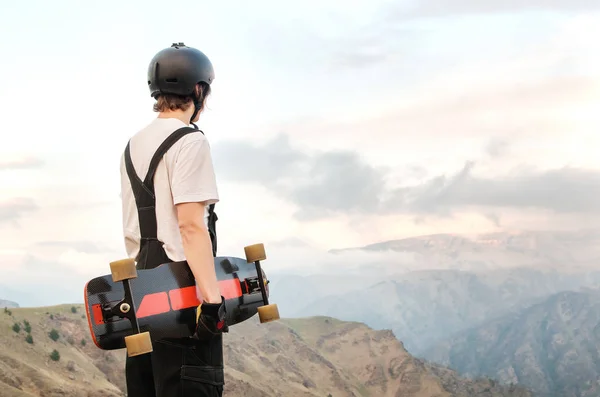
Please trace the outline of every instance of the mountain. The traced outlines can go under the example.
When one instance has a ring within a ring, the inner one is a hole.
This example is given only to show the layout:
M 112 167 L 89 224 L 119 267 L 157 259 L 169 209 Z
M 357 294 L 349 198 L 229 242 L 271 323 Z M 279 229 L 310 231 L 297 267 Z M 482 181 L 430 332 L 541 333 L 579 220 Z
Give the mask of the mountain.
M 514 382 L 525 385 L 540 396 L 549 397 L 595 397 L 600 395 L 600 290 L 588 290 L 577 292 L 562 292 L 551 296 L 539 303 L 513 314 L 503 316 L 478 327 L 466 331 L 429 349 L 422 355 L 427 359 L 450 366 L 466 376 L 489 376 L 506 383 Z
M 526 230 L 506 232 L 488 233 L 469 236 L 446 233 L 411 237 L 397 240 L 392 240 L 359 247 L 331 250 L 330 252 L 335 253 L 358 250 L 375 251 L 384 251 L 388 250 L 406 252 L 412 252 L 424 254 L 432 253 L 456 259 L 465 254 L 465 259 L 483 254 L 486 261 L 490 260 L 490 254 L 503 255 L 511 255 L 513 260 L 520 257 L 531 263 L 533 258 L 539 263 L 562 265 L 566 262 L 590 265 L 594 266 L 594 261 L 600 257 L 600 229 L 590 229 L 573 231 L 530 231 Z
M 339 282 L 334 276 L 320 276 L 283 278 L 273 283 L 271 294 L 281 308 L 281 312 L 290 317 L 305 317 L 319 315 L 329 316 L 349 321 L 359 321 L 377 329 L 392 329 L 403 341 L 410 352 L 417 355 L 430 346 L 453 334 L 478 325 L 504 314 L 515 312 L 541 301 L 550 295 L 561 291 L 576 290 L 584 286 L 595 285 L 600 273 L 594 275 L 566 274 L 560 271 L 526 268 L 514 268 L 484 271 L 432 270 L 410 272 L 370 285 L 361 285 L 348 281 Z
M 600 229 L 595 230 L 563 231 L 521 231 L 490 233 L 471 236 L 466 236 L 451 234 L 440 234 L 420 236 L 383 242 L 361 247 L 329 251 L 333 253 L 340 253 L 358 250 L 372 252 L 384 251 L 409 252 L 417 255 L 421 262 L 429 267 L 477 270 L 505 267 L 540 266 L 547 268 L 558 268 L 563 270 L 567 264 L 572 268 L 596 268 L 600 253 Z
M 561 291 L 576 291 L 582 288 L 600 286 L 600 271 L 596 265 L 600 252 L 600 233 L 596 231 L 577 232 L 522 232 L 486 234 L 472 237 L 447 234 L 429 235 L 384 242 L 357 248 L 332 251 L 330 261 L 339 257 L 339 264 L 325 267 L 311 275 L 280 275 L 272 280 L 271 299 L 279 304 L 281 313 L 287 317 L 329 316 L 349 321 L 359 321 L 377 329 L 392 329 L 402 340 L 409 351 L 418 355 L 432 345 L 452 335 L 503 315 L 516 312 Z
M 317 396 L 437 397 L 448 396 L 525 397 L 531 394 L 520 387 L 499 385 L 488 379 L 469 380 L 458 377 L 455 372 L 439 365 L 433 365 L 412 357 L 390 331 L 374 331 L 363 324 L 346 322 L 324 317 L 290 319 L 262 325 L 254 318 L 233 327 L 226 337 L 225 351 L 226 369 L 226 396 L 265 397 L 284 396 L 288 397 Z M 123 396 L 125 351 L 101 351 L 90 342 L 87 325 L 82 305 L 64 305 L 55 307 L 10 309 L 0 315 L 0 396 L 23 397 L 42 395 L 47 397 L 64 396 L 108 397 Z
M 17 308 L 20 306 L 15 302 L 14 302 L 7 300 L 0 299 L 0 308 Z

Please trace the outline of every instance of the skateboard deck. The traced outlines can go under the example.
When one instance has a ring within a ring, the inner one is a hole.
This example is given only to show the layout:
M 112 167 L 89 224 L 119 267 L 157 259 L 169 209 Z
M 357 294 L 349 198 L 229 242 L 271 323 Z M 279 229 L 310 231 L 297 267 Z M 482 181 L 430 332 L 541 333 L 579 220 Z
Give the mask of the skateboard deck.
M 112 274 L 105 275 L 89 280 L 84 287 L 84 296 L 87 318 L 93 342 L 99 349 L 108 350 L 127 348 L 130 356 L 152 352 L 152 341 L 169 338 L 183 338 L 192 336 L 196 327 L 198 308 L 201 303 L 197 296 L 195 279 L 186 261 L 166 263 L 152 269 L 137 270 L 132 259 L 127 259 L 111 263 Z M 245 247 L 246 259 L 224 256 L 214 258 L 215 269 L 221 293 L 225 299 L 227 324 L 231 326 L 246 320 L 258 313 L 262 323 L 279 319 L 277 307 L 268 303 L 268 281 L 259 261 L 266 258 L 262 244 Z

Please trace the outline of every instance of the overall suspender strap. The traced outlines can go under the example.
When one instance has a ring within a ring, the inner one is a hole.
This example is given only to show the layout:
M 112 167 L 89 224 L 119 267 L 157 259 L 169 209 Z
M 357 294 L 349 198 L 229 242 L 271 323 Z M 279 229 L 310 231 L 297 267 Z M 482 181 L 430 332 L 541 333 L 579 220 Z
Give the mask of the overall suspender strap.
M 158 165 L 165 154 L 176 142 L 187 134 L 201 131 L 191 127 L 183 127 L 170 134 L 159 147 L 151 159 L 146 177 L 143 182 L 138 176 L 133 166 L 130 153 L 130 143 L 127 144 L 124 155 L 125 165 L 135 199 L 137 208 L 141 237 L 139 254 L 137 259 L 139 268 L 151 268 L 170 261 L 157 237 L 156 200 L 154 188 L 154 178 Z M 209 208 L 209 230 L 213 245 L 213 256 L 216 255 L 216 214 L 214 214 L 214 203 Z

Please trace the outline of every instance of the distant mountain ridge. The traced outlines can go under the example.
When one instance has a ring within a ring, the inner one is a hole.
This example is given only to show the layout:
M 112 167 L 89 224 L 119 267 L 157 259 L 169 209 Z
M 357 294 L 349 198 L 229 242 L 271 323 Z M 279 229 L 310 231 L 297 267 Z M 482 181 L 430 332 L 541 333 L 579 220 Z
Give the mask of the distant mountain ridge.
M 346 250 L 332 250 L 339 254 L 340 266 L 329 266 L 310 276 L 282 275 L 272 281 L 271 292 L 281 311 L 287 317 L 326 315 L 350 321 L 361 321 L 376 329 L 385 328 L 393 330 L 410 352 L 417 355 L 432 345 L 456 333 L 542 301 L 550 295 L 563 291 L 576 291 L 582 288 L 600 286 L 600 231 L 593 230 L 574 232 L 526 232 L 494 233 L 471 236 L 444 234 L 421 236 L 389 241 Z M 369 262 L 346 270 L 342 267 L 355 252 Z M 375 253 L 371 259 L 365 252 Z M 394 252 L 402 253 L 395 257 Z
M 540 396 L 549 397 L 595 397 L 600 395 L 600 290 L 589 289 L 581 292 L 561 292 L 550 296 L 543 301 L 513 314 L 506 315 L 464 332 L 432 347 L 422 354 L 426 359 L 450 366 L 466 376 L 489 376 L 506 383 L 512 382 L 526 385 Z
M 8 300 L 0 299 L 0 308 L 17 308 L 19 307 L 18 303 L 14 302 Z
M 331 252 L 359 249 L 375 250 L 386 249 L 413 249 L 420 246 L 425 248 L 434 246 L 445 249 L 470 248 L 477 246 L 505 247 L 519 251 L 539 250 L 546 247 L 550 244 L 554 246 L 570 247 L 577 245 L 593 246 L 600 241 L 600 228 L 574 231 L 536 231 L 520 230 L 489 233 L 471 234 L 441 233 L 415 236 L 384 241 L 363 246 L 331 250 Z
M 411 353 L 418 355 L 432 345 L 466 329 L 479 325 L 505 314 L 512 313 L 544 300 L 548 296 L 561 291 L 574 290 L 587 286 L 595 285 L 600 278 L 600 272 L 584 277 L 574 274 L 565 274 L 552 270 L 545 271 L 540 269 L 520 268 L 516 269 L 500 269 L 484 272 L 471 272 L 456 270 L 429 270 L 410 272 L 369 285 L 354 284 L 347 280 L 338 287 L 332 287 L 337 281 L 335 276 L 292 277 L 275 282 L 271 292 L 286 316 L 299 317 L 322 315 L 335 317 L 343 320 L 364 322 L 375 329 L 392 329 Z M 336 288 L 341 292 L 333 292 Z M 357 277 L 355 281 L 362 281 Z
M 496 264 L 506 267 L 515 267 L 540 265 L 562 269 L 566 267 L 594 268 L 600 259 L 600 229 L 575 231 L 521 231 L 488 233 L 476 235 L 437 234 L 418 236 L 370 244 L 365 246 L 330 250 L 332 254 L 360 250 L 369 252 L 386 251 L 409 252 L 428 257 L 432 260 L 439 259 L 436 264 L 440 268 L 457 268 L 473 270 L 494 268 Z M 445 263 L 440 263 L 440 258 Z

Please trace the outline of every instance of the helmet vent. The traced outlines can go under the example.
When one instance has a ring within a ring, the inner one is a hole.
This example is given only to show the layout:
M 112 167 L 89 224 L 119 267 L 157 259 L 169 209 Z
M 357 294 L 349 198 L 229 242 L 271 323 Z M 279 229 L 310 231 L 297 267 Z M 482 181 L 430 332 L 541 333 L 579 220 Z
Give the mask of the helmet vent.
M 177 83 L 178 81 L 178 79 L 176 78 L 169 78 L 164 80 L 168 83 Z

